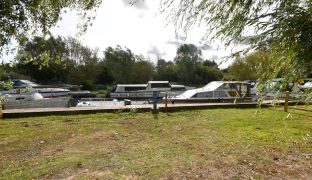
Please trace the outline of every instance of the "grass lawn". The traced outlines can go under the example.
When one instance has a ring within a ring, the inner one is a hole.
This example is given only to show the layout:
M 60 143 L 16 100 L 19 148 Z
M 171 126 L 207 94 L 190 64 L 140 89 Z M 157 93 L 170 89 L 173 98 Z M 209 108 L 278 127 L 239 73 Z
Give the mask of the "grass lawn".
M 49 179 L 67 178 L 72 179 L 156 179 L 160 178 L 169 179 L 283 179 L 308 179 L 312 177 L 312 106 L 302 106 L 301 109 L 307 109 L 311 111 L 295 110 L 290 114 L 282 112 L 282 108 L 263 109 L 255 115 L 256 109 L 222 109 L 187 111 L 166 114 L 161 112 L 157 119 L 150 113 L 109 113 L 86 115 L 64 116 L 55 116 L 0 120 L 0 177 L 7 179 L 30 179 L 34 178 Z

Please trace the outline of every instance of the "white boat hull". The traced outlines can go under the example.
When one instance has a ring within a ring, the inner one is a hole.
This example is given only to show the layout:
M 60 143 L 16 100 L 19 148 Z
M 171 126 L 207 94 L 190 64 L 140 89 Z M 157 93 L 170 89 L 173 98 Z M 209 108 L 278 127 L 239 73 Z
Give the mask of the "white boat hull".
M 5 109 L 20 109 L 39 108 L 52 108 L 65 107 L 69 107 L 69 98 L 65 97 L 63 98 L 54 98 L 48 99 L 50 98 L 45 99 L 41 99 L 29 101 L 25 100 L 19 100 L 7 102 L 4 102 L 3 107 Z

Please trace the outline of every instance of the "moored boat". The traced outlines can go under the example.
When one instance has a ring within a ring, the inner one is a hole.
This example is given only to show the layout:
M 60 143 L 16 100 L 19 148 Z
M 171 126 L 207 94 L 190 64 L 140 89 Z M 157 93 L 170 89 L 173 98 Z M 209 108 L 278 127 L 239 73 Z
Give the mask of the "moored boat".
M 251 100 L 250 91 L 250 84 L 245 82 L 239 81 L 213 81 L 204 86 L 205 87 L 185 91 L 185 92 L 179 95 L 175 96 L 169 99 L 174 103 L 176 102 L 183 103 L 188 103 L 209 102 L 219 102 L 240 101 L 249 101 Z
M 14 93 L 8 94 L 2 94 L 3 101 L 2 103 L 3 109 L 18 109 L 37 108 L 49 108 L 64 107 L 68 107 L 70 102 L 69 101 L 69 97 L 49 98 L 44 98 L 40 93 L 36 92 L 27 92 L 29 93 L 12 94 Z
M 188 89 L 183 85 L 172 85 L 167 81 L 150 81 L 146 84 L 119 84 L 113 89 L 109 95 L 110 98 L 119 99 L 139 99 L 141 100 L 146 99 L 150 99 L 153 97 L 153 93 L 154 91 L 158 92 L 157 94 L 157 98 L 159 99 L 163 98 L 166 94 L 171 97 L 182 93 Z
M 89 97 L 93 97 L 95 96 L 89 92 L 91 91 L 72 91 L 66 88 L 49 86 L 50 85 L 41 85 L 28 80 L 22 80 L 18 79 L 16 80 L 12 80 L 13 84 L 13 89 L 12 89 L 8 91 L 0 91 L 0 93 L 7 94 L 16 94 L 32 92 L 33 93 L 39 93 L 45 98 L 68 97 L 70 97 L 78 99 L 83 98 Z

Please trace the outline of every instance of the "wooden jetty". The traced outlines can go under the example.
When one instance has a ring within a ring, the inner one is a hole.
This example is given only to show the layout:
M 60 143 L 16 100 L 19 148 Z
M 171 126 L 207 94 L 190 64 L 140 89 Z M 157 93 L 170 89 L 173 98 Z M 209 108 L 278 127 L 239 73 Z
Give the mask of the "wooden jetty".
M 151 104 L 145 104 L 143 105 L 112 105 L 96 107 L 73 107 L 67 108 L 69 107 L 57 108 L 42 108 L 20 109 L 14 109 L 2 110 L 2 117 L 6 118 L 29 117 L 51 115 L 64 115 L 83 114 L 104 113 L 127 112 L 134 110 L 137 112 L 150 112 L 154 106 Z M 184 110 L 212 109 L 215 108 L 253 108 L 257 107 L 257 102 L 241 102 L 239 103 L 209 103 L 175 104 L 168 104 L 167 106 L 164 104 L 158 104 L 158 112 L 172 112 Z M 266 101 L 262 103 L 262 107 L 268 107 L 273 105 L 271 101 Z M 284 105 L 284 101 L 274 102 L 280 105 Z M 290 105 L 298 104 L 298 102 L 289 102 L 289 106 Z

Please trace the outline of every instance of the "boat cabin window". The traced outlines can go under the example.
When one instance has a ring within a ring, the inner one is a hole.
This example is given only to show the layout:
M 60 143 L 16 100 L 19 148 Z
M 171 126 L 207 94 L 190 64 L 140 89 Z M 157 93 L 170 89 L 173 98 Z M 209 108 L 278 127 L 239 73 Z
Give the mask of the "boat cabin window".
M 229 84 L 229 88 L 233 90 L 233 89 L 237 91 L 239 90 L 239 84 Z
M 209 92 L 202 92 L 198 93 L 193 97 L 200 97 L 198 98 L 205 97 L 213 97 L 213 92 L 211 91 Z
M 22 82 L 20 81 L 13 81 L 13 87 L 18 87 L 22 85 Z
M 238 94 L 237 91 L 228 91 L 228 92 L 231 97 L 235 97 L 239 95 Z
M 247 85 L 242 85 L 241 88 L 241 94 L 247 94 L 248 89 Z
M 170 88 L 170 84 L 168 83 L 152 83 L 151 86 L 151 88 Z
M 125 91 L 135 91 L 142 90 L 146 90 L 146 87 L 138 87 L 132 86 L 134 87 L 129 86 L 131 87 L 125 87 Z
M 186 90 L 186 88 L 184 87 L 171 87 L 171 90 L 175 91 L 180 90 Z
M 114 86 L 111 91 L 112 92 L 116 92 L 116 90 L 117 86 Z
M 26 98 L 24 97 L 16 97 L 16 100 L 24 100 Z
M 226 93 L 223 91 L 214 91 L 214 97 L 218 98 L 221 97 L 228 97 Z
M 247 94 L 248 92 L 248 84 L 244 83 L 237 83 L 233 84 L 229 84 L 230 91 L 228 91 L 231 97 L 232 96 L 242 96 L 243 94 Z
M 255 87 L 257 83 L 255 82 L 251 82 L 250 84 L 250 88 L 254 88 Z

